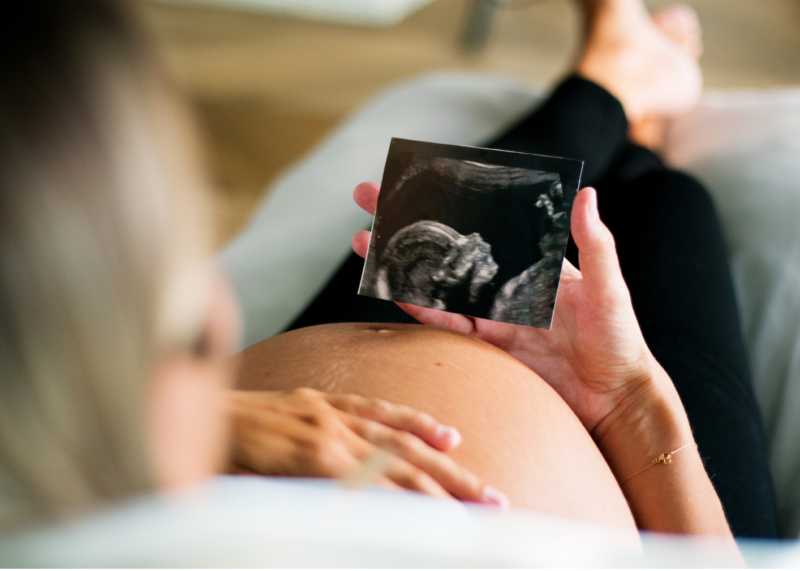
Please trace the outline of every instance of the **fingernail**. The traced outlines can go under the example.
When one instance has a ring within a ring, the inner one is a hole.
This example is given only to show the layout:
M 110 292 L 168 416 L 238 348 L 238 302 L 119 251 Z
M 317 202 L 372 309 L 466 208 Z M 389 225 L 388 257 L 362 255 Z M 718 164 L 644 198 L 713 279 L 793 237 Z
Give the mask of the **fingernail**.
M 490 486 L 485 486 L 481 498 L 482 503 L 493 505 L 505 508 L 510 507 L 510 501 L 506 495 L 498 490 Z
M 462 438 L 460 432 L 455 427 L 443 425 L 439 425 L 436 430 L 436 437 L 441 446 L 449 450 L 457 447 L 461 442 Z

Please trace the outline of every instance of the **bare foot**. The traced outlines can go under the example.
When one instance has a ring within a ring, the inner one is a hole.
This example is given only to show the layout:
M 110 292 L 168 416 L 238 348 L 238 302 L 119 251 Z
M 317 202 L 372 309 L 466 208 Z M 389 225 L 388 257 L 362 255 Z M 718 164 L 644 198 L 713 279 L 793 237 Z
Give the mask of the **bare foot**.
M 676 4 L 653 13 L 652 18 L 655 25 L 684 52 L 697 60 L 702 53 L 701 27 L 696 12 L 691 8 L 682 4 Z M 671 118 L 661 116 L 650 116 L 629 122 L 629 138 L 635 143 L 659 153 L 664 149 L 666 142 L 666 133 Z
M 692 8 L 684 4 L 676 4 L 652 13 L 652 21 L 657 27 L 686 53 L 695 59 L 699 59 L 703 51 L 702 38 L 702 31 L 697 14 Z
M 584 50 L 575 69 L 578 74 L 601 85 L 620 100 L 631 123 L 653 118 L 670 119 L 689 110 L 698 102 L 702 89 L 702 77 L 697 60 L 701 49 L 699 24 L 693 10 L 685 6 L 670 7 L 652 19 L 641 0 L 579 0 L 585 9 L 586 23 Z

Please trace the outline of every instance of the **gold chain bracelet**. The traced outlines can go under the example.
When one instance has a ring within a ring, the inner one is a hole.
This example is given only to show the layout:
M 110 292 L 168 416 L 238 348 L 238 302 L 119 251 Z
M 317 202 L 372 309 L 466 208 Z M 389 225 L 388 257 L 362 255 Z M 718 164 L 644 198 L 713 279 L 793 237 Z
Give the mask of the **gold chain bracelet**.
M 640 470 L 629 476 L 620 483 L 620 486 L 624 485 L 627 481 L 658 464 L 662 463 L 666 465 L 670 464 L 672 461 L 672 456 L 683 449 L 692 445 L 696 446 L 696 444 L 692 442 L 685 444 L 668 453 L 662 454 L 658 457 L 654 459 L 651 463 Z

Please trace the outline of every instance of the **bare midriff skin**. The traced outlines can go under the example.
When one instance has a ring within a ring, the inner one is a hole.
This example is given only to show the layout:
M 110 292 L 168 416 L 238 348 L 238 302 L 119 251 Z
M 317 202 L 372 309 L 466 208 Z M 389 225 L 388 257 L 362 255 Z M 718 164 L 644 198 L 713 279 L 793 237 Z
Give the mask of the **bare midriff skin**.
M 509 496 L 513 506 L 635 530 L 634 518 L 611 470 L 586 429 L 559 395 L 533 371 L 506 353 L 485 342 L 452 331 L 424 326 L 392 324 L 338 324 L 313 327 L 290 332 L 260 342 L 244 351 L 238 387 L 247 390 L 288 390 L 303 386 L 334 393 L 353 393 L 407 405 L 431 414 L 440 421 L 458 428 L 464 440 L 451 454 L 457 462 Z

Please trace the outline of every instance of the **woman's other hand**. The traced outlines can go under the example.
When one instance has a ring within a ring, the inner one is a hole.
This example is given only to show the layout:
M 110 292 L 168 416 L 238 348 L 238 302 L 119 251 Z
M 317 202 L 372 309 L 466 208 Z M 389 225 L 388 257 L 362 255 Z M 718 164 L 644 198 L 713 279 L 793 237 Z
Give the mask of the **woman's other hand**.
M 565 260 L 551 329 L 547 330 L 498 322 L 404 304 L 397 304 L 422 323 L 459 331 L 484 340 L 506 351 L 527 365 L 556 389 L 598 441 L 632 403 L 652 390 L 654 381 L 670 381 L 647 348 L 634 314 L 628 290 L 622 277 L 611 233 L 599 219 L 595 189 L 585 188 L 577 196 L 573 205 L 571 221 L 572 233 L 580 252 L 581 272 Z M 354 198 L 361 207 L 374 214 L 380 187 L 373 183 L 363 183 L 355 189 Z M 353 248 L 358 255 L 365 256 L 369 242 L 369 232 L 360 232 L 353 238 Z
M 310 388 L 299 388 L 290 392 L 232 391 L 229 396 L 233 428 L 231 473 L 305 477 L 345 478 L 381 449 L 390 452 L 377 482 L 439 497 L 506 506 L 509 500 L 501 493 L 482 483 L 478 477 L 460 466 L 444 453 L 460 445 L 461 436 L 455 428 L 443 425 L 425 413 L 381 400 L 352 395 L 327 394 Z

